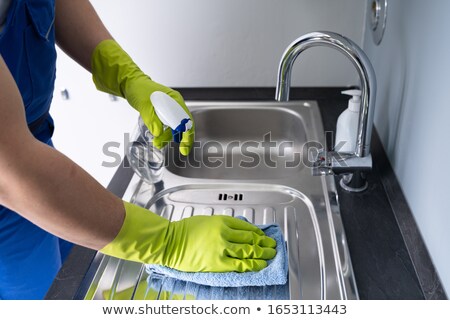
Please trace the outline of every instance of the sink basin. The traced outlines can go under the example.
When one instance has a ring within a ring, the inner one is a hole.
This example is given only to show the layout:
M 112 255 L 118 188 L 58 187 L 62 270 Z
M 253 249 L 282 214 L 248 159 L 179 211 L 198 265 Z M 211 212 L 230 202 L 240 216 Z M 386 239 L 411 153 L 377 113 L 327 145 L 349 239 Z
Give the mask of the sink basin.
M 324 133 L 317 103 L 313 101 L 294 101 L 290 102 L 192 102 L 188 103 L 196 124 L 196 144 L 188 158 L 179 156 L 177 148 L 167 148 L 165 152 L 166 164 L 160 182 L 150 185 L 134 176 L 124 198 L 174 221 L 194 215 L 218 215 L 244 216 L 254 224 L 278 223 L 282 228 L 288 251 L 289 281 L 282 289 L 267 287 L 256 289 L 245 294 L 238 288 L 227 288 L 228 296 L 233 289 L 239 299 L 264 299 L 267 292 L 285 292 L 290 299 L 357 299 L 358 295 L 336 195 L 335 178 L 328 176 L 312 176 L 308 160 L 310 151 L 321 147 L 324 143 Z M 145 293 L 147 299 L 195 298 L 203 290 L 202 286 L 183 283 L 177 283 L 169 288 L 161 275 L 145 273 L 143 265 L 100 255 L 100 264 L 84 295 L 84 299 L 102 299 L 106 291 L 112 297 L 119 292 L 128 292 L 128 299 L 141 298 L 136 293 L 139 286 L 147 286 Z M 222 298 L 214 295 L 214 299 Z
M 197 126 L 195 147 L 187 159 L 174 154 L 177 148 L 168 148 L 167 160 L 169 160 L 167 169 L 173 173 L 185 177 L 193 178 L 242 180 L 251 179 L 269 179 L 286 177 L 291 175 L 302 168 L 295 165 L 295 154 L 300 154 L 308 136 L 305 130 L 305 120 L 302 114 L 293 110 L 287 106 L 281 107 L 275 104 L 269 104 L 264 107 L 258 105 L 241 103 L 233 105 L 208 105 L 198 109 L 192 107 L 192 115 Z M 294 167 L 286 167 L 285 163 L 292 163 Z

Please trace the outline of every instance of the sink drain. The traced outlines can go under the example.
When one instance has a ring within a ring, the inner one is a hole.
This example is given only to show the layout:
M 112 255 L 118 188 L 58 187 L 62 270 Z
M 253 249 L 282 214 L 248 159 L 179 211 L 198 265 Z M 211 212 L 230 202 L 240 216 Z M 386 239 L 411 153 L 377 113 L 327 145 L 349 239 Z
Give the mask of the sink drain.
M 222 201 L 232 200 L 237 201 L 242 201 L 243 199 L 243 194 L 235 194 L 219 193 L 218 199 Z

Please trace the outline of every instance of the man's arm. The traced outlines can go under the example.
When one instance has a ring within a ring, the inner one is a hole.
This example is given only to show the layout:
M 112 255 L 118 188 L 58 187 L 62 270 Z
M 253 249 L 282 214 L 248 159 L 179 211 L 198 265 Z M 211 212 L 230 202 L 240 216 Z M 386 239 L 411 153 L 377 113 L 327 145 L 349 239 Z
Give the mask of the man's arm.
M 73 59 L 91 73 L 91 60 L 92 54 L 96 46 L 102 41 L 108 39 L 112 39 L 112 37 L 98 16 L 91 4 L 88 0 L 56 0 L 55 28 L 57 45 L 62 49 Z
M 113 240 L 121 228 L 125 213 L 123 202 L 105 189 L 80 167 L 59 152 L 35 139 L 29 131 L 26 123 L 23 103 L 18 89 L 13 78 L 2 57 L 0 56 L 0 112 L 0 203 L 5 206 L 19 213 L 26 218 L 49 232 L 75 243 L 98 250 L 102 248 Z

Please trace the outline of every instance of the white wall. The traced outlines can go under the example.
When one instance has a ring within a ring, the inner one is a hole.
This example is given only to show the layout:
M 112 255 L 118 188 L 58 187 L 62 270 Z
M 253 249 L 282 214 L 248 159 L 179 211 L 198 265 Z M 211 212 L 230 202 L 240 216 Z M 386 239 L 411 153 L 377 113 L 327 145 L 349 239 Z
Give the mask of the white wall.
M 364 2 L 359 0 L 192 0 L 136 0 L 132 1 L 114 0 L 92 1 L 112 33 L 146 72 L 159 81 L 171 86 L 185 87 L 226 86 L 275 86 L 278 63 L 286 46 L 299 36 L 311 31 L 328 30 L 344 34 L 361 45 L 363 34 Z M 355 84 L 356 74 L 342 55 L 327 48 L 315 48 L 305 54 L 304 62 L 298 65 L 293 80 L 293 85 L 312 86 L 338 86 Z
M 144 70 L 154 79 L 169 86 L 187 87 L 274 86 L 279 59 L 286 46 L 297 37 L 310 31 L 329 30 L 342 33 L 361 45 L 363 35 L 364 3 L 359 0 L 226 0 L 135 0 L 131 1 L 115 0 L 92 0 L 93 5 L 113 35 Z M 101 167 L 102 161 L 110 161 L 102 152 L 103 145 L 109 141 L 118 141 L 123 148 L 123 134 L 132 130 L 137 118 L 136 112 L 128 106 L 125 101 L 111 102 L 107 95 L 96 91 L 88 73 L 59 51 L 58 55 L 56 88 L 52 112 L 56 125 L 54 140 L 55 146 L 79 164 L 106 187 L 116 168 Z M 304 54 L 304 61 L 297 64 L 293 74 L 293 85 L 310 86 L 344 86 L 356 83 L 356 74 L 345 58 L 332 49 L 314 48 Z M 63 102 L 59 93 L 62 87 L 68 88 L 71 99 Z
M 369 28 L 366 29 L 364 49 L 373 63 L 377 76 L 378 88 L 375 115 L 375 124 L 413 213 L 447 293 L 450 293 L 450 203 L 448 199 L 450 175 L 447 162 L 450 157 L 450 124 L 450 91 L 449 87 L 450 63 L 450 43 L 446 34 L 450 27 L 450 1 L 444 0 L 423 1 L 417 0 L 398 0 L 389 2 L 387 26 L 383 40 L 379 46 L 374 45 Z

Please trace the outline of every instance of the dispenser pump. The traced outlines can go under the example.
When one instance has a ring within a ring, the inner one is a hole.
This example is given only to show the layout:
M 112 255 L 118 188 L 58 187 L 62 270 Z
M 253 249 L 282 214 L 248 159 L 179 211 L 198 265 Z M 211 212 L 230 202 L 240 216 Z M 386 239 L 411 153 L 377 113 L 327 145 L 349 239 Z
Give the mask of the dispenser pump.
M 343 94 L 352 96 L 348 103 L 348 109 L 352 112 L 359 112 L 360 108 L 361 100 L 361 90 L 359 90 L 353 89 L 355 90 L 350 90 L 342 91 L 341 93 Z

